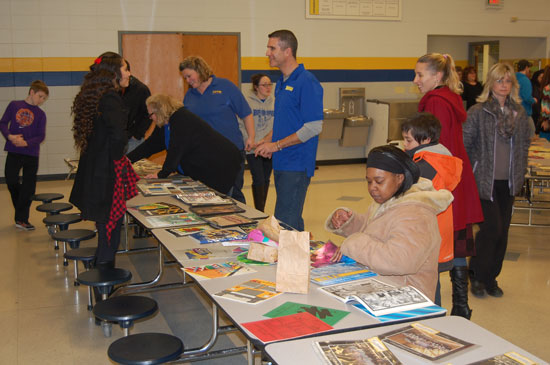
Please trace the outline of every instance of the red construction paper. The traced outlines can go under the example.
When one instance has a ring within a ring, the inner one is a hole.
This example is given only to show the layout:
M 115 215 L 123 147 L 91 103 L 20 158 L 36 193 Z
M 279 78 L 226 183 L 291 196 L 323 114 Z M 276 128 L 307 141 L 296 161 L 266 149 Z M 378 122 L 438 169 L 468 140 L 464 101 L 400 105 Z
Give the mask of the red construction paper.
M 244 323 L 242 325 L 264 343 L 275 341 L 299 337 L 326 331 L 334 328 L 307 312 L 294 314 L 275 318 L 252 322 Z

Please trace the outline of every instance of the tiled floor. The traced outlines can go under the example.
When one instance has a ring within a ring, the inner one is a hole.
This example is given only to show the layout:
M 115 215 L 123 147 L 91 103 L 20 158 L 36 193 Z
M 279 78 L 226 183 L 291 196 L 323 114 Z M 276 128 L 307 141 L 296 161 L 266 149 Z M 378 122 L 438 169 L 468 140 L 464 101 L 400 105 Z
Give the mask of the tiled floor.
M 85 287 L 73 287 L 73 266 L 63 267 L 60 253 L 53 250 L 53 244 L 41 222 L 44 214 L 34 211 L 36 203 L 32 206 L 31 221 L 37 228 L 34 232 L 23 232 L 13 226 L 12 216 L 13 211 L 6 188 L 3 184 L 0 188 L 0 203 L 3 208 L 0 222 L 0 364 L 111 364 L 106 355 L 107 346 L 122 335 L 120 328 L 113 326 L 113 337 L 105 338 L 86 309 L 87 292 Z M 503 298 L 470 299 L 470 304 L 473 309 L 473 321 L 543 359 L 550 360 L 550 351 L 548 329 L 550 325 L 550 244 L 548 238 L 550 228 L 511 227 L 508 254 L 499 282 L 505 293 Z M 365 210 L 370 201 L 364 179 L 364 165 L 344 165 L 340 166 L 320 166 L 309 189 L 304 214 L 307 229 L 313 233 L 315 239 L 341 241 L 340 237 L 331 235 L 323 230 L 324 221 L 329 213 L 338 206 L 347 206 L 360 211 Z M 177 334 L 189 348 L 199 346 L 209 337 L 209 301 L 191 289 L 174 289 L 152 294 L 159 303 L 161 311 L 151 319 L 136 324 L 131 332 L 157 331 Z M 154 254 L 119 255 L 117 265 L 132 270 L 135 280 L 144 280 L 152 277 L 155 270 Z M 73 181 L 52 181 L 38 183 L 38 192 L 61 192 L 68 196 Z M 448 275 L 441 276 L 443 305 L 450 309 L 451 296 Z M 244 356 L 236 356 L 229 359 L 211 360 L 207 364 L 245 364 Z M 180 280 L 178 269 L 172 267 L 165 275 L 164 282 Z M 242 339 L 234 335 L 229 339 L 222 335 L 221 346 L 235 343 L 242 346 Z M 268 199 L 267 212 L 273 212 L 275 194 L 273 186 Z M 245 194 L 251 204 L 250 178 L 247 172 Z M 137 240 L 136 245 L 150 244 L 147 240 Z M 536 216 L 540 220 L 550 222 L 550 217 Z M 78 227 L 91 227 L 90 223 L 81 222 Z

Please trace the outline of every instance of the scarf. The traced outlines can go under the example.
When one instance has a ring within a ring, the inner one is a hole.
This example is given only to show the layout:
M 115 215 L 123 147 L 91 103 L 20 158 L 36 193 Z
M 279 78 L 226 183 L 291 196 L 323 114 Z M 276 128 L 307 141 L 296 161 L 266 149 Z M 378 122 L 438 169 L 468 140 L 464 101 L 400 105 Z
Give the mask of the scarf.
M 515 131 L 516 127 L 516 119 L 518 112 L 516 111 L 514 103 L 513 104 L 508 96 L 502 109 L 497 99 L 491 96 L 485 104 L 485 108 L 490 112 L 496 116 L 496 130 L 499 135 L 504 138 L 508 139 L 512 137 Z
M 106 232 L 108 242 L 110 246 L 111 235 L 119 220 L 126 213 L 126 201 L 132 198 L 138 194 L 137 186 L 137 182 L 139 179 L 127 157 L 123 156 L 120 160 L 114 160 L 115 182 L 112 202 L 109 219 L 106 225 Z

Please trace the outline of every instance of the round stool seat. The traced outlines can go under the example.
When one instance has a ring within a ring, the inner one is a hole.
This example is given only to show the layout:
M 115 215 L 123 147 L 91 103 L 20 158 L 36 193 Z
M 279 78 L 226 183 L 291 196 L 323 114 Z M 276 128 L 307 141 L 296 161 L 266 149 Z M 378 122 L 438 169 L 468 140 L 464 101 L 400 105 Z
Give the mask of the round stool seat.
M 91 261 L 95 258 L 95 254 L 97 249 L 94 247 L 88 247 L 84 248 L 79 248 L 70 250 L 64 254 L 65 258 L 70 260 L 87 261 Z
M 52 235 L 52 239 L 63 242 L 67 242 L 70 244 L 78 244 L 82 241 L 90 239 L 96 236 L 96 231 L 85 229 L 71 229 L 57 232 Z
M 37 211 L 53 214 L 57 214 L 63 211 L 66 211 L 72 209 L 72 204 L 68 203 L 46 203 L 36 207 Z
M 112 297 L 97 303 L 93 309 L 93 313 L 101 319 L 109 321 L 118 322 L 122 328 L 127 328 L 131 327 L 133 321 L 150 316 L 156 312 L 158 308 L 157 302 L 149 297 L 141 296 L 120 296 L 116 297 Z
M 31 197 L 31 200 L 38 201 L 40 201 L 44 203 L 50 203 L 55 200 L 63 199 L 65 195 L 58 193 L 39 193 L 41 194 L 36 194 Z
M 131 280 L 132 276 L 131 272 L 127 270 L 119 268 L 115 268 L 111 269 L 101 270 L 97 269 L 93 269 L 79 274 L 77 281 L 82 284 L 95 287 L 100 287 L 111 286 L 123 283 Z
M 52 215 L 48 216 L 43 219 L 43 223 L 47 225 L 55 225 L 64 226 L 82 221 L 80 214 L 74 213 L 70 214 L 60 214 Z
M 114 361 L 121 364 L 142 365 L 151 365 L 164 363 L 178 358 L 182 353 L 184 349 L 182 341 L 178 338 L 172 335 L 157 333 L 142 333 L 132 335 L 118 339 L 109 346 L 108 353 L 109 358 Z

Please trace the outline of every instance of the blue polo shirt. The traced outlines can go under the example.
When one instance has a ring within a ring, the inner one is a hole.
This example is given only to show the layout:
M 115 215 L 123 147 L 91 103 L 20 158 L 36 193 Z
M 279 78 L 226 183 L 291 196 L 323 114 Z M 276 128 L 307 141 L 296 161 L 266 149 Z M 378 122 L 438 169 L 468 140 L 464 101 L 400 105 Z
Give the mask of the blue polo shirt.
M 519 84 L 519 95 L 522 100 L 522 104 L 528 116 L 532 116 L 532 105 L 536 102 L 532 96 L 532 86 L 531 82 L 527 76 L 521 72 L 517 72 L 516 77 Z
M 304 68 L 301 63 L 291 74 L 285 82 L 282 77 L 278 80 L 275 91 L 275 104 L 273 134 L 272 141 L 277 141 L 297 132 L 305 123 L 323 119 L 323 88 L 315 76 Z M 274 153 L 272 157 L 274 170 L 285 171 L 306 171 L 309 178 L 314 175 L 316 155 L 318 143 L 318 135 L 302 143 L 288 147 Z
M 243 138 L 239 126 L 237 116 L 243 118 L 251 114 L 251 110 L 246 100 L 240 90 L 229 80 L 222 78 L 218 78 L 212 75 L 212 82 L 202 95 L 195 89 L 189 89 L 186 94 L 183 101 L 184 107 L 204 120 L 209 124 L 217 131 L 233 142 L 240 150 L 244 149 Z

